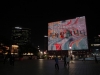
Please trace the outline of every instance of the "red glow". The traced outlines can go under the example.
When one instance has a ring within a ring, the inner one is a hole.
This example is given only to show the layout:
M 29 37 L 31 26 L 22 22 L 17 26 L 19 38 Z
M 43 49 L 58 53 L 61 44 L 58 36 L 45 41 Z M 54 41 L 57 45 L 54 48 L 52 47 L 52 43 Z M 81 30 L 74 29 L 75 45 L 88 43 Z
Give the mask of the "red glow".
M 55 47 L 56 45 L 56 50 L 61 50 L 61 44 L 57 44 L 56 42 Z

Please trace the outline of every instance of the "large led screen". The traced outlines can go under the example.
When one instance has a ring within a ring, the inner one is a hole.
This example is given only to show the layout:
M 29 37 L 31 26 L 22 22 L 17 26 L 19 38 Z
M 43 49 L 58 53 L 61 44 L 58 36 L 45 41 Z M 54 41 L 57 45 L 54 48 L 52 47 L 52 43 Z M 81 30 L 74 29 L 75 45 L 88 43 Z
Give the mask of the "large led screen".
M 71 50 L 69 49 L 74 50 L 86 50 L 88 49 L 87 36 L 87 31 L 86 27 L 85 16 L 81 16 L 83 17 L 77 17 L 73 19 L 65 20 L 61 21 L 53 22 L 48 23 L 48 51 L 51 50 Z

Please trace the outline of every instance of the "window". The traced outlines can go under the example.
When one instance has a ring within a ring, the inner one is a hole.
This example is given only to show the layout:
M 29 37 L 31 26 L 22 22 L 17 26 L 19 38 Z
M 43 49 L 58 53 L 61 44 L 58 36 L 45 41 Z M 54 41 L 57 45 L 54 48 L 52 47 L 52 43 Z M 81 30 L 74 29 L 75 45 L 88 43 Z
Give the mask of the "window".
M 94 44 L 94 46 L 100 46 L 100 44 Z
M 93 44 L 90 45 L 93 46 Z

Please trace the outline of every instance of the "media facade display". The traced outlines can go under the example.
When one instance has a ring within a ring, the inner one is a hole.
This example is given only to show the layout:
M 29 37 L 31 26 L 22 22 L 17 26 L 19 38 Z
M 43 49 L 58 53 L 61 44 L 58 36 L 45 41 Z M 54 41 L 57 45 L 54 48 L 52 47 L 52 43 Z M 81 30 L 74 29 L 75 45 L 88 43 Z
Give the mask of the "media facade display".
M 83 17 L 75 17 L 77 18 L 62 21 L 52 22 L 48 23 L 48 51 L 53 50 L 71 50 L 69 49 L 74 50 L 86 50 L 88 49 L 87 34 L 86 24 L 85 20 L 85 16 L 81 16 Z

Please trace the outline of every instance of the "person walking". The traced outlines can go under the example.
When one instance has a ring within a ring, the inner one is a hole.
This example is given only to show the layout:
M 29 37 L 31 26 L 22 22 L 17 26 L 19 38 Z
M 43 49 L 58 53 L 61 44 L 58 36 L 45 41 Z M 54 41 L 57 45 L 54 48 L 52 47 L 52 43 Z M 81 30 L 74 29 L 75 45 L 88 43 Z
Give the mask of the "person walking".
M 85 54 L 83 57 L 83 61 L 85 64 Z
M 73 56 L 71 54 L 71 63 L 73 63 Z
M 69 64 L 70 60 L 69 56 L 66 57 L 67 66 L 69 69 Z
M 66 67 L 66 54 L 64 57 L 64 67 Z
M 58 60 L 58 56 L 56 54 L 55 61 L 55 69 L 59 70 Z
M 10 65 L 12 65 L 12 57 L 11 53 L 9 57 Z
M 15 59 L 15 55 L 12 55 L 12 65 L 14 66 Z
M 8 56 L 4 55 L 4 59 L 3 64 L 5 64 L 7 59 L 7 57 Z
M 96 55 L 95 56 L 95 62 L 98 63 L 98 61 Z

